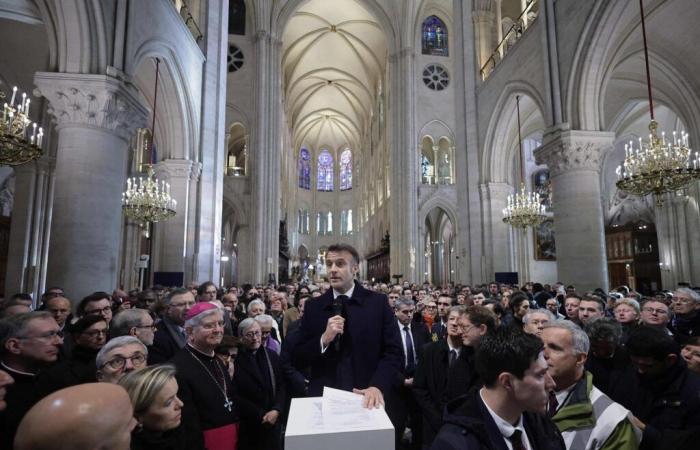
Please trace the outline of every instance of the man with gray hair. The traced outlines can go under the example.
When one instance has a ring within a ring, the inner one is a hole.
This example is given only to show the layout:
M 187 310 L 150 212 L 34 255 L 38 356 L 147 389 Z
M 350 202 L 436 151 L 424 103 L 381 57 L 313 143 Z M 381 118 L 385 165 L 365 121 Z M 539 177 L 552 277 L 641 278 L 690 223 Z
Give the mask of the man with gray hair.
M 279 342 L 272 336 L 272 331 L 276 323 L 274 319 L 270 316 L 266 314 L 260 314 L 262 315 L 255 316 L 254 320 L 260 325 L 262 337 L 262 346 L 267 348 L 269 350 L 274 352 L 279 355 L 281 351 L 281 346 Z
M 682 287 L 673 292 L 672 302 L 672 306 L 674 314 L 670 327 L 674 335 L 677 342 L 682 346 L 688 338 L 694 336 L 700 336 L 700 294 L 694 290 L 686 287 Z
M 155 323 L 148 310 L 136 308 L 122 311 L 115 316 L 112 321 L 110 327 L 110 334 L 111 338 L 123 336 L 133 336 L 141 341 L 145 346 L 149 346 L 153 345 L 154 339 Z
M 179 386 L 178 395 L 184 405 L 182 411 L 182 423 L 184 442 L 183 448 L 222 448 L 213 444 L 220 442 L 236 442 L 238 436 L 239 406 L 234 401 L 233 385 L 227 369 L 216 355 L 215 350 L 222 340 L 224 332 L 223 311 L 209 301 L 198 303 L 189 309 L 186 315 L 184 324 L 188 338 L 187 344 L 174 356 L 171 362 L 177 369 L 176 378 Z M 191 297 L 191 293 L 187 290 L 187 295 Z M 233 443 L 230 448 L 236 448 Z
M 127 335 L 114 338 L 110 340 L 101 348 L 96 357 L 96 363 L 97 371 L 96 376 L 98 381 L 116 384 L 125 375 L 130 372 L 146 367 L 146 364 L 148 352 L 146 346 L 136 337 Z
M 528 333 L 537 335 L 540 338 L 545 325 L 549 323 L 553 323 L 556 319 L 552 313 L 548 310 L 543 308 L 531 310 L 523 316 L 523 330 Z
M 569 321 L 558 321 L 545 325 L 541 337 L 544 344 L 544 356 L 548 365 L 547 371 L 555 383 L 555 390 L 550 392 L 548 413 L 561 432 L 567 449 L 575 450 L 638 449 L 641 434 L 628 418 L 630 414 L 628 410 L 613 401 L 593 385 L 593 376 L 584 369 L 590 345 L 588 337 L 580 327 Z

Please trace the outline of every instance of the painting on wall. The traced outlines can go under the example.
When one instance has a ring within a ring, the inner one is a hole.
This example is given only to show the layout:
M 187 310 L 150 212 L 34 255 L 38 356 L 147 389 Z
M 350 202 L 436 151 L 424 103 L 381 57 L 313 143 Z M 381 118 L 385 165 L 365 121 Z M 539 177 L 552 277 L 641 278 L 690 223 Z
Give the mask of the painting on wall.
M 552 219 L 547 219 L 534 228 L 534 236 L 535 260 L 544 261 L 556 261 L 556 252 L 553 221 Z
M 532 178 L 532 183 L 534 192 L 540 195 L 540 203 L 545 207 L 547 212 L 551 212 L 552 200 L 551 184 L 550 179 L 550 174 L 548 169 L 542 169 L 533 173 Z

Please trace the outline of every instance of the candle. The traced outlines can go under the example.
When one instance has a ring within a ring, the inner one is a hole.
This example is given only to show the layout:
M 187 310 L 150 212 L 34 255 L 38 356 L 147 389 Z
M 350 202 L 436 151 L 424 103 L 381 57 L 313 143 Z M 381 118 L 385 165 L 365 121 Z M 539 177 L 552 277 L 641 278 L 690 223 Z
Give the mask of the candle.
M 12 107 L 14 103 L 15 97 L 17 91 L 17 87 L 15 85 L 13 88 L 13 93 L 11 98 L 10 107 Z

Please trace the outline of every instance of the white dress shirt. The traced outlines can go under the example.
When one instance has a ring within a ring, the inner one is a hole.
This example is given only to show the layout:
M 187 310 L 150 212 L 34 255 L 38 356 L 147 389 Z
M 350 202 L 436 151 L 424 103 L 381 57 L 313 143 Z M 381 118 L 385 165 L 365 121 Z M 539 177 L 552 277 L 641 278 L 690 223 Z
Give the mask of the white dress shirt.
M 522 434 L 523 444 L 527 450 L 532 450 L 532 448 L 523 423 L 522 413 L 515 426 L 503 419 L 491 409 L 484 399 L 483 394 L 483 387 L 479 392 L 480 397 L 498 428 L 507 446 L 508 450 L 514 450 L 509 438 L 516 430 L 520 430 Z

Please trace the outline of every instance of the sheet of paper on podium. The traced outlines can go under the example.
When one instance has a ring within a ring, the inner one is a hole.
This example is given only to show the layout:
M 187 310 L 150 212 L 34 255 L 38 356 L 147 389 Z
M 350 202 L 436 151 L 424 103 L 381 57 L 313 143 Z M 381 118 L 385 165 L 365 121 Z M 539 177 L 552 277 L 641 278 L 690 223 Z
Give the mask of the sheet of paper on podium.
M 394 450 L 394 429 L 383 408 L 369 410 L 362 407 L 362 396 L 345 391 L 325 388 L 323 397 L 292 399 L 292 403 L 285 435 L 285 450 L 355 450 L 359 448 L 370 450 Z

